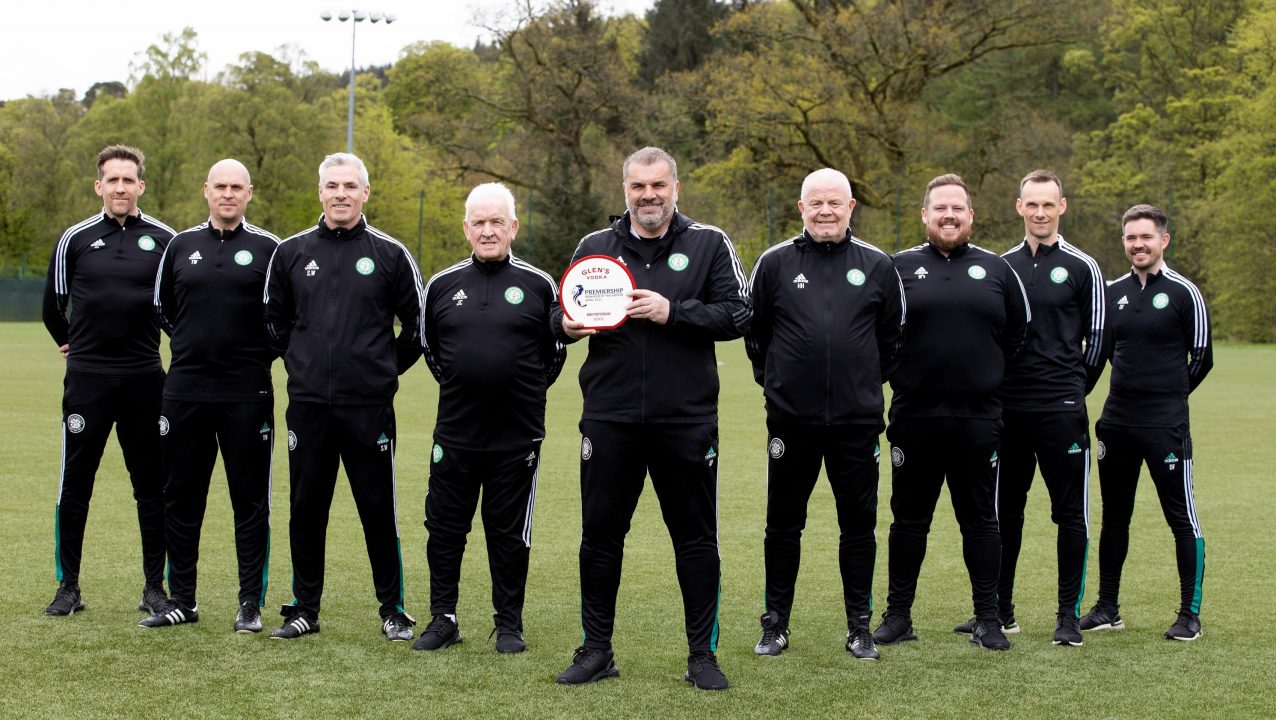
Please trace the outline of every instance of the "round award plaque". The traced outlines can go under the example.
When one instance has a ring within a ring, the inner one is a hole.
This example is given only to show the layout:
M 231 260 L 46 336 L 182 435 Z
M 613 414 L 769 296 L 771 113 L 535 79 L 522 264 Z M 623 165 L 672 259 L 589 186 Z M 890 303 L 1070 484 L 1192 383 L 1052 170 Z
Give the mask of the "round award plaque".
M 581 322 L 587 329 L 613 329 L 623 324 L 627 319 L 625 308 L 631 301 L 635 283 L 632 275 L 626 266 L 612 257 L 603 255 L 584 256 L 570 265 L 564 274 L 560 286 L 560 304 L 569 320 Z

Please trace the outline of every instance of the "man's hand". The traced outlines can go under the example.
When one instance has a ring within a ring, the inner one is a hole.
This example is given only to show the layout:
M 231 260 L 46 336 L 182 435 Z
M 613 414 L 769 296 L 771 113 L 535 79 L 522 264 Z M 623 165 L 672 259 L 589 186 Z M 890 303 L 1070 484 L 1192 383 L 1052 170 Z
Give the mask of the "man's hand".
M 596 334 L 597 330 L 584 328 L 583 322 L 571 320 L 564 314 L 562 321 L 562 327 L 565 333 L 571 338 L 578 339 Z
M 649 320 L 659 325 L 663 325 L 668 321 L 670 305 L 668 299 L 656 292 L 646 289 L 635 289 L 632 294 L 632 300 L 626 307 L 626 312 L 629 317 Z
M 69 355 L 69 344 L 65 344 L 57 348 L 59 352 L 64 359 L 67 359 Z

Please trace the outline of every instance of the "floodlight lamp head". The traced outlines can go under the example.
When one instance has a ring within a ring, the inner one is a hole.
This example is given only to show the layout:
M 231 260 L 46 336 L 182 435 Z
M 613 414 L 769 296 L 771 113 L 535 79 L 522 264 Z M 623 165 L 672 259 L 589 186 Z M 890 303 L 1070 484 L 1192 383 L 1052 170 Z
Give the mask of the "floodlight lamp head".
M 372 23 L 376 23 L 382 20 L 384 16 L 379 12 L 372 12 L 369 17 L 369 18 Z
M 338 21 L 344 22 L 350 19 L 351 15 L 349 11 L 343 10 L 338 13 Z
M 384 21 L 385 21 L 387 25 L 394 22 L 398 19 L 396 15 L 386 13 L 384 17 Z
M 326 22 L 332 20 L 333 16 L 332 12 L 328 10 L 323 10 L 320 14 L 321 19 Z
M 367 13 L 363 11 L 359 10 L 355 10 L 353 16 L 355 22 L 361 22 L 367 18 Z

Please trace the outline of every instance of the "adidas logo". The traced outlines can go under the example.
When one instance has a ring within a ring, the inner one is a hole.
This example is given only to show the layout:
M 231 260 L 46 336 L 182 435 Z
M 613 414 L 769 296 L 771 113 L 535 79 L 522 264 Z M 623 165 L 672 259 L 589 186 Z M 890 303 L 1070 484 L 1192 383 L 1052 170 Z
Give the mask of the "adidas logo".
M 385 433 L 381 433 L 377 440 L 377 444 L 381 452 L 386 452 L 390 441 Z
M 623 258 L 624 257 L 618 255 L 616 259 L 619 263 L 626 265 L 628 265 L 627 264 Z
M 914 273 L 915 277 L 919 279 L 925 279 L 929 274 L 927 270 L 923 267 L 919 267 Z
M 793 279 L 793 283 L 800 289 L 804 288 L 808 282 L 808 281 L 804 274 L 800 273 Z
M 1174 453 L 1170 453 L 1165 458 L 1164 462 L 1168 464 L 1170 463 L 1174 463 L 1178 462 L 1178 459 Z
M 193 265 L 198 263 L 199 261 L 203 259 L 201 253 L 197 250 L 187 257 Z
M 1127 296 L 1123 296 L 1118 300 L 1117 305 L 1119 310 L 1123 310 L 1126 305 L 1129 304 L 1128 298 Z
M 710 447 L 704 458 L 708 465 L 708 466 L 712 467 L 718 455 L 714 449 L 715 448 Z
M 319 269 L 319 267 L 316 261 L 312 259 L 305 267 L 304 269 L 307 277 L 312 277 L 316 274 Z
M 459 306 L 467 299 L 467 296 L 463 289 L 453 295 L 451 299 Z
M 90 248 L 99 249 L 106 246 L 106 243 L 102 239 L 98 239 L 90 245 Z
M 525 458 L 528 467 L 532 466 L 536 459 L 536 455 L 534 451 Z
M 1071 454 L 1080 454 L 1082 451 L 1078 443 L 1073 443 L 1066 453 Z

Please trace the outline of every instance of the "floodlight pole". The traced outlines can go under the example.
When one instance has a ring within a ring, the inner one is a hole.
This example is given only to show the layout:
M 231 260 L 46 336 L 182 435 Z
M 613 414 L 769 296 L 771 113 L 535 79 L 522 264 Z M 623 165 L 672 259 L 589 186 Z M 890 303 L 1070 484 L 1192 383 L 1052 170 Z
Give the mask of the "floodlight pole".
M 353 9 L 348 11 L 344 10 L 337 12 L 336 19 L 340 22 L 351 20 L 352 35 L 351 40 L 351 59 L 348 88 L 347 129 L 347 151 L 353 155 L 354 149 L 355 80 L 356 66 L 356 37 L 358 23 L 368 18 L 374 24 L 382 20 L 389 24 L 398 19 L 395 15 Z M 326 22 L 332 20 L 334 16 L 331 12 L 324 10 L 320 15 L 321 19 Z

